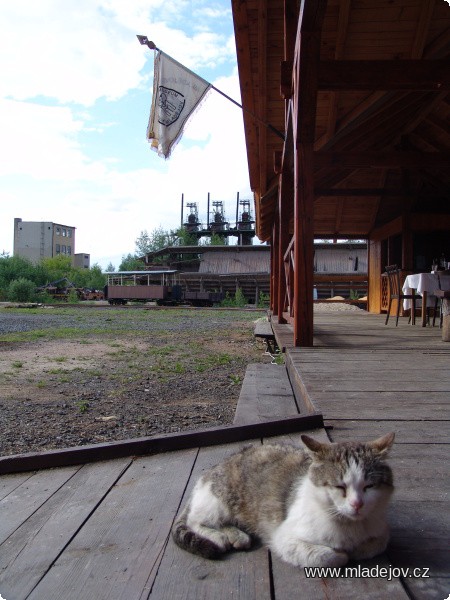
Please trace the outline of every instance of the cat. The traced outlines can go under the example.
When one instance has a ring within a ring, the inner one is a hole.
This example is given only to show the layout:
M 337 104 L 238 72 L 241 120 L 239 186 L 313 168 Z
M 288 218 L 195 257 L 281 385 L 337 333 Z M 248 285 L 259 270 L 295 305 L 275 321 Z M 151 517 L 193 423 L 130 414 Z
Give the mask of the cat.
M 174 541 L 183 549 L 210 559 L 218 558 L 230 549 L 243 550 L 250 548 L 254 537 L 258 538 L 283 560 L 295 566 L 339 567 L 344 565 L 351 559 L 359 560 L 373 557 L 385 551 L 389 538 L 389 530 L 386 517 L 387 507 L 393 488 L 392 470 L 383 460 L 394 442 L 394 432 L 369 442 L 322 443 L 306 435 L 300 436 L 307 449 L 292 446 L 274 445 L 248 446 L 202 475 L 196 484 L 185 508 L 175 522 L 172 531 Z

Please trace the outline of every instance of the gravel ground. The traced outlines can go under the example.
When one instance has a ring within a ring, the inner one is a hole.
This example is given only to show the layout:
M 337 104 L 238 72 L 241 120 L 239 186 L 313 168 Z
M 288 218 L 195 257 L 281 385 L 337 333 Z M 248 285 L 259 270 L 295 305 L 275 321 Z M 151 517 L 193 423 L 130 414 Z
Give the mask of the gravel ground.
M 18 309 L 0 308 L 0 454 L 5 455 L 83 445 L 231 423 L 247 364 L 254 362 L 270 362 L 262 344 L 253 338 L 254 322 L 265 314 L 260 311 L 227 310 L 116 308 L 80 307 Z

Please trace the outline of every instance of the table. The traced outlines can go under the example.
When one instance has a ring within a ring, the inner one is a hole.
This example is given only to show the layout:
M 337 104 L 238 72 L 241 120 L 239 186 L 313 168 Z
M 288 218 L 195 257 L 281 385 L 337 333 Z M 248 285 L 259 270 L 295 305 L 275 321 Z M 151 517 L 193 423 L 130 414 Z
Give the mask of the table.
M 410 294 L 414 289 L 418 294 L 422 296 L 422 326 L 425 327 L 427 320 L 427 306 L 434 307 L 436 298 L 433 292 L 439 288 L 446 291 L 450 291 L 450 275 L 433 273 L 417 273 L 419 274 L 408 275 L 405 279 L 403 286 L 403 293 Z M 408 309 L 411 308 L 411 300 L 404 300 L 404 309 Z

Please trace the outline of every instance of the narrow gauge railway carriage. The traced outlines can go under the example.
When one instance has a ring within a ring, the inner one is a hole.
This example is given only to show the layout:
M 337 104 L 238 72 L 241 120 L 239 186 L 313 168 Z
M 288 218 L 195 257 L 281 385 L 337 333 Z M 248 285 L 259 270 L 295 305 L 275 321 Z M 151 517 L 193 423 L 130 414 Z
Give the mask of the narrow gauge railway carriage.
M 222 301 L 224 294 L 219 292 L 193 292 L 185 291 L 179 283 L 177 277 L 178 270 L 162 270 L 160 271 L 126 271 L 105 273 L 108 277 L 104 292 L 106 298 L 111 305 L 124 305 L 128 302 L 155 302 L 159 305 L 168 305 L 189 304 L 195 306 L 211 306 Z

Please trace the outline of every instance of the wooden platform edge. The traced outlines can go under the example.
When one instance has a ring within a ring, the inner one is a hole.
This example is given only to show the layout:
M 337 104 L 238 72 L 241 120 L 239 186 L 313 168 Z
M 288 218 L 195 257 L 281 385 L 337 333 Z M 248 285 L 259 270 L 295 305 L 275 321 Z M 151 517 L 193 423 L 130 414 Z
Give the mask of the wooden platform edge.
M 152 454 L 245 441 L 258 438 L 278 436 L 323 427 L 323 417 L 321 413 L 314 413 L 306 415 L 284 418 L 270 421 L 239 425 L 227 425 L 214 428 L 194 430 L 178 433 L 124 440 L 120 441 L 40 452 L 0 457 L 0 475 L 60 467 L 133 456 Z

